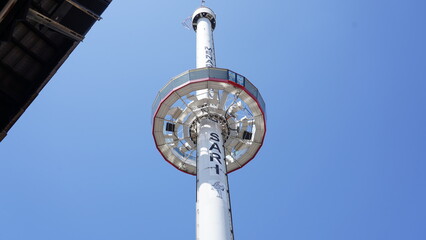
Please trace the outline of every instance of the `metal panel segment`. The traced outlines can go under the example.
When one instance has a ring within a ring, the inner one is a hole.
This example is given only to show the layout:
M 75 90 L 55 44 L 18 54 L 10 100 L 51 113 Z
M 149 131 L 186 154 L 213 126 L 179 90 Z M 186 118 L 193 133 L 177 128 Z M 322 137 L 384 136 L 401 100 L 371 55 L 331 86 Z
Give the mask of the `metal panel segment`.
M 28 20 L 31 20 L 37 22 L 46 26 L 70 38 L 76 41 L 82 41 L 84 38 L 84 36 L 78 33 L 73 30 L 68 28 L 61 24 L 38 12 L 33 9 L 29 9 L 27 17 Z

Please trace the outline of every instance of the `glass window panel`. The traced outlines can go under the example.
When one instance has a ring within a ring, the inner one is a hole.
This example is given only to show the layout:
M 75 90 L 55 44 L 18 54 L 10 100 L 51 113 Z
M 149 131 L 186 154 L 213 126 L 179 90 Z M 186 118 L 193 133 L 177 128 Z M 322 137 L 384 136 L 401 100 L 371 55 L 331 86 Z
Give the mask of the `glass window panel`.
M 160 103 L 164 98 L 166 96 L 167 96 L 168 91 L 166 90 L 168 89 L 163 89 L 159 94 Z
M 208 78 L 208 69 L 196 69 L 194 70 L 190 70 L 189 72 L 189 76 L 190 80 L 195 80 L 204 78 Z
M 240 75 L 237 74 L 236 79 L 236 83 L 240 84 L 240 85 L 244 86 L 244 77 Z
M 249 81 L 247 79 L 245 82 L 245 88 L 256 98 L 257 98 L 258 92 L 257 88 Z
M 209 70 L 210 72 L 209 76 L 212 78 L 224 79 L 228 79 L 228 75 L 227 70 L 223 69 L 210 68 Z
M 233 82 L 236 82 L 236 74 L 234 72 L 230 71 L 229 72 L 229 80 Z
M 158 93 L 152 107 L 152 116 L 154 116 L 156 110 L 157 110 L 159 103 L 161 99 L 160 98 Z
M 259 92 L 258 97 L 258 101 L 260 105 L 262 108 L 263 112 L 265 116 L 266 119 L 266 106 L 264 101 L 263 98 Z
M 189 74 L 187 73 L 178 77 L 174 80 L 174 83 L 176 87 L 181 85 L 189 81 Z

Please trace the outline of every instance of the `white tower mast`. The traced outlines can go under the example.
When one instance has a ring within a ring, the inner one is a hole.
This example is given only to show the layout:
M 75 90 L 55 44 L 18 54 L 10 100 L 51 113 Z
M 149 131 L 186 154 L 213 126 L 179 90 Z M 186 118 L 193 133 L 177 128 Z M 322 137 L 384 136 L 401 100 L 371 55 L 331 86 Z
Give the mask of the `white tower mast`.
M 209 67 L 216 67 L 216 63 L 214 46 L 213 37 L 213 31 L 216 25 L 216 17 L 213 11 L 208 8 L 203 6 L 197 9 L 194 13 L 192 17 L 193 21 L 193 27 L 196 32 L 196 68 Z
M 198 155 L 196 160 L 197 172 L 196 231 L 197 239 L 208 240 L 228 240 L 233 239 L 231 212 L 229 200 L 229 191 L 227 181 L 223 139 L 222 134 L 222 127 L 215 119 L 207 118 L 200 119 L 197 141 L 197 151 Z M 202 6 L 195 11 L 192 17 L 193 21 L 193 27 L 196 33 L 196 68 L 211 67 L 216 67 L 215 52 L 213 38 L 213 33 L 216 23 L 216 17 L 213 11 L 206 7 Z M 205 97 L 208 90 L 197 91 L 197 95 Z
M 196 33 L 196 64 L 197 68 L 183 73 L 172 79 L 158 94 L 153 106 L 153 135 L 157 148 L 166 160 L 179 170 L 197 176 L 196 211 L 196 240 L 233 240 L 234 236 L 227 174 L 244 166 L 254 157 L 262 145 L 266 131 L 265 104 L 261 95 L 257 88 L 245 77 L 227 69 L 216 68 L 216 62 L 213 36 L 213 32 L 216 26 L 216 16 L 210 8 L 202 6 L 194 12 L 192 19 L 192 26 Z

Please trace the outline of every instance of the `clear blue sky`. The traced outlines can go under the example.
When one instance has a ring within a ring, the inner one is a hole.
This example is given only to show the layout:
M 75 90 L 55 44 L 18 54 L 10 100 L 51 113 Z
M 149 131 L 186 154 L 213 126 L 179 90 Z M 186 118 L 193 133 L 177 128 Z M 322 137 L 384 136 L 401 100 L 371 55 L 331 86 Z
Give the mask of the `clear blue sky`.
M 426 2 L 421 0 L 366 0 L 230 1 L 208 0 L 207 4 L 218 14 L 215 41 L 218 67 L 229 68 L 246 76 L 259 88 L 267 104 L 268 130 L 264 145 L 256 158 L 242 169 L 229 175 L 236 240 L 279 239 L 304 240 L 377 240 L 426 239 L 426 36 Z M 172 77 L 195 66 L 195 34 L 181 26 L 181 22 L 199 6 L 199 1 L 125 1 L 115 0 L 79 46 L 11 130 L 0 146 L 0 240 L 88 240 L 195 239 L 195 178 L 178 171 L 167 163 L 156 150 L 151 133 L 151 106 L 157 92 Z

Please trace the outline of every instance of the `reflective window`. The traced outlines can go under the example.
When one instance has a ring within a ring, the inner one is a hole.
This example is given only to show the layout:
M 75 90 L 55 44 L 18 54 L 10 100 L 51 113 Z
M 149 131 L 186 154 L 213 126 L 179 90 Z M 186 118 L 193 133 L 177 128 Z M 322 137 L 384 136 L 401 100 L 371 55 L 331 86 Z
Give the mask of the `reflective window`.
M 236 74 L 233 72 L 229 71 L 229 80 L 235 82 L 236 82 Z
M 236 83 L 240 84 L 240 85 L 244 86 L 244 77 L 240 75 L 237 75 L 237 79 Z

